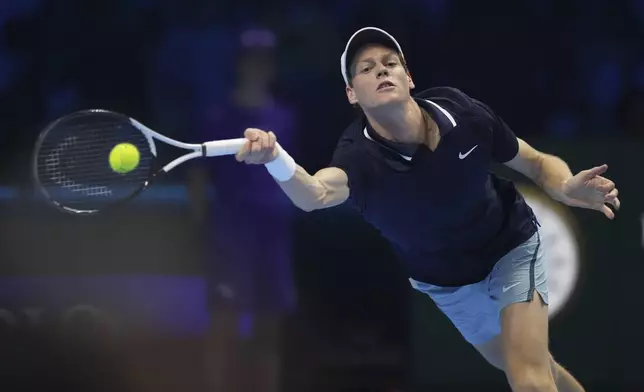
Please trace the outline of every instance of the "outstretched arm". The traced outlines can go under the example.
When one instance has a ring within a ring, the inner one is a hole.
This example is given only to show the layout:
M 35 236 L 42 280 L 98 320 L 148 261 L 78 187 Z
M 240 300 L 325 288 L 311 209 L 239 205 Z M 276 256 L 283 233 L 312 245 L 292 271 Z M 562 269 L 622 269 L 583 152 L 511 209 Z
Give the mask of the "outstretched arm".
M 614 213 L 606 204 L 613 205 L 617 210 L 621 206 L 618 197 L 618 191 L 614 183 L 601 175 L 607 171 L 607 165 L 603 165 L 582 171 L 574 176 L 567 164 L 561 159 L 555 156 L 543 153 L 535 149 L 523 140 L 519 139 L 519 153 L 505 165 L 527 176 L 537 184 L 553 199 L 571 206 L 592 209 L 602 212 L 611 220 L 615 217 Z
M 311 175 L 291 158 L 286 151 L 276 147 L 276 136 L 271 132 L 267 132 L 257 129 L 247 129 L 244 134 L 248 140 L 244 147 L 237 153 L 236 158 L 239 162 L 245 162 L 249 164 L 264 164 L 279 185 L 295 206 L 305 211 L 311 211 L 331 207 L 342 203 L 348 199 L 349 191 L 347 174 L 341 169 L 333 167 L 323 169 Z

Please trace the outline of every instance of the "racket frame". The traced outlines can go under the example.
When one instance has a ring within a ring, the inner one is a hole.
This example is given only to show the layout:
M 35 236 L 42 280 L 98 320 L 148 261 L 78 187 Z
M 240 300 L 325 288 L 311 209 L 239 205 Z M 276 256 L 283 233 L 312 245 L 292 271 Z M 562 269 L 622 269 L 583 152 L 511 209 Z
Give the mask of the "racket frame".
M 32 175 L 36 186 L 45 197 L 48 203 L 65 212 L 80 216 L 92 215 L 125 204 L 138 196 L 152 184 L 158 178 L 159 174 L 165 174 L 178 166 L 192 159 L 236 154 L 248 140 L 244 138 L 211 141 L 199 144 L 181 142 L 161 134 L 153 130 L 132 118 L 116 112 L 102 109 L 88 109 L 74 112 L 59 118 L 50 123 L 40 134 L 36 143 L 32 159 Z M 49 132 L 61 122 L 77 116 L 87 115 L 90 114 L 105 114 L 127 121 L 144 135 L 149 144 L 150 150 L 156 163 L 157 157 L 157 151 L 154 139 L 180 149 L 191 151 L 175 159 L 166 164 L 157 171 L 152 164 L 147 180 L 143 182 L 142 186 L 125 198 L 109 204 L 102 208 L 82 210 L 74 209 L 59 202 L 50 195 L 40 181 L 38 170 L 38 159 L 40 150 Z

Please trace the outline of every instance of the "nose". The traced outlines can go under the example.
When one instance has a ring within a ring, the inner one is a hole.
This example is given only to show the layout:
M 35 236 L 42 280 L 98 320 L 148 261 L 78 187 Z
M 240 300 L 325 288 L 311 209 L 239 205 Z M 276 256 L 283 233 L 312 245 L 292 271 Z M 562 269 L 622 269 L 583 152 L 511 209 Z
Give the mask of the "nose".
M 388 68 L 383 65 L 382 64 L 378 70 L 377 75 L 378 78 L 389 76 Z

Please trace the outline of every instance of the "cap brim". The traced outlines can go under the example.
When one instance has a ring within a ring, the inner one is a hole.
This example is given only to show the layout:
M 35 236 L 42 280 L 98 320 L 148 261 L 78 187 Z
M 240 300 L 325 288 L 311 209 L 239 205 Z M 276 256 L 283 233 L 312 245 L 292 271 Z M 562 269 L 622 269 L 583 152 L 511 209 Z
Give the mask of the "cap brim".
M 349 40 L 341 59 L 342 74 L 347 84 L 350 77 L 351 72 L 350 68 L 357 53 L 365 46 L 371 44 L 379 44 L 394 50 L 404 58 L 401 47 L 400 46 L 393 36 L 383 30 L 373 27 L 368 27 L 357 31 Z

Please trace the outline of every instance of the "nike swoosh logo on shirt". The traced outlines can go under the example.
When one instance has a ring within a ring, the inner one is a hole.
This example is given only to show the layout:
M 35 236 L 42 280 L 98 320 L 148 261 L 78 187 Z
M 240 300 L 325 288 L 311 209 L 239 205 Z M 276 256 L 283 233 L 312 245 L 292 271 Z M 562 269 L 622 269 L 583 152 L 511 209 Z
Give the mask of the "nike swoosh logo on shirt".
M 459 159 L 463 160 L 464 159 L 474 151 L 478 146 L 479 145 L 475 145 L 474 147 L 464 154 L 459 152 Z

